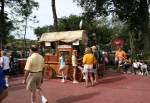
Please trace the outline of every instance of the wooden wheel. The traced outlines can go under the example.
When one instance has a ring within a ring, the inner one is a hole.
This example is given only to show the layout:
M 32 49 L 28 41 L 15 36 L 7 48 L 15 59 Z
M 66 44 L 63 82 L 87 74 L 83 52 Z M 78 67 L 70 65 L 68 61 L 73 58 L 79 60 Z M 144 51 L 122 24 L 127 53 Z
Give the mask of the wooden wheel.
M 56 73 L 54 69 L 53 71 L 53 67 L 52 69 L 47 63 L 45 66 L 44 74 L 44 78 L 51 79 L 55 77 L 56 77 Z
M 77 81 L 81 81 L 83 77 L 82 71 L 81 70 L 77 68 L 76 75 L 76 77 Z M 68 75 L 70 80 L 73 80 L 73 68 L 70 68 L 68 71 Z

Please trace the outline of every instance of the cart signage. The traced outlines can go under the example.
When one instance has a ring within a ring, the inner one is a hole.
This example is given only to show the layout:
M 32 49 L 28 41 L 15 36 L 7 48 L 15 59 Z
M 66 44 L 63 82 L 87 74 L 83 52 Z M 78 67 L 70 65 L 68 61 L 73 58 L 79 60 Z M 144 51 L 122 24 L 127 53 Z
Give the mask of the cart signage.
M 51 46 L 51 43 L 49 42 L 45 42 L 45 46 Z
M 71 45 L 58 45 L 58 48 L 72 48 Z
M 79 45 L 79 40 L 75 41 L 71 44 L 74 45 Z

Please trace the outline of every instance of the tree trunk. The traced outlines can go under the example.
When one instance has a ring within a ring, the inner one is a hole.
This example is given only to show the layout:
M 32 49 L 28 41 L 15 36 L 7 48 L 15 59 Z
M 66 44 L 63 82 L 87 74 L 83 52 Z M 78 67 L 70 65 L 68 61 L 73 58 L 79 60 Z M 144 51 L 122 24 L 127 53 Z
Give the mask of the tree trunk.
M 141 30 L 143 34 L 143 40 L 144 46 L 144 50 L 148 50 L 149 52 L 150 48 L 150 37 L 148 27 L 149 22 L 149 18 L 148 5 L 147 0 L 140 0 L 140 11 L 141 25 Z
M 5 34 L 4 35 L 5 31 L 5 21 L 4 8 L 5 5 L 4 0 L 2 0 L 0 1 L 1 5 L 0 18 L 0 47 L 2 50 L 3 44 L 3 39 L 5 38 L 3 38 Z
M 52 0 L 52 9 L 54 22 L 54 28 L 56 32 L 58 28 L 57 21 L 57 16 L 55 4 L 55 0 Z

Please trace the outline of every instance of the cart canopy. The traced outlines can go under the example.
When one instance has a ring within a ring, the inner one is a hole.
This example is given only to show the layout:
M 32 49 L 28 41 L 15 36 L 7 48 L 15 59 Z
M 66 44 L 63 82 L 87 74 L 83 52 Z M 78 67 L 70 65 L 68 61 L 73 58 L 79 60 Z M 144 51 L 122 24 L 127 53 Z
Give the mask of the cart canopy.
M 84 43 L 82 44 L 87 44 L 88 42 L 87 32 L 84 30 L 78 30 L 76 31 L 69 31 L 59 32 L 55 32 L 43 33 L 40 39 L 40 42 L 51 42 L 60 41 L 68 43 L 70 42 L 74 42 L 79 40 L 80 42 L 80 40 Z

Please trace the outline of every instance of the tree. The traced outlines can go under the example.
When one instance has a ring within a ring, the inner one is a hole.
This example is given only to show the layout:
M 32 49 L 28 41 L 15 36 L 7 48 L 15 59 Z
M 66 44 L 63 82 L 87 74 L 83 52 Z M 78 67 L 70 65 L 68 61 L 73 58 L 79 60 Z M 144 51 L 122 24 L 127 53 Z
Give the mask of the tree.
M 52 9 L 54 22 L 54 28 L 56 32 L 58 28 L 57 20 L 57 16 L 55 4 L 55 0 L 52 0 Z
M 49 28 L 51 27 L 47 26 L 44 26 L 42 27 L 36 27 L 38 28 L 34 29 L 34 32 L 36 36 L 38 39 L 39 41 L 39 39 L 43 33 L 48 32 L 49 32 Z
M 2 0 L 0 2 L 0 49 L 2 49 L 4 43 L 6 43 L 6 38 L 8 37 L 10 30 L 14 29 L 13 28 L 13 24 L 12 23 L 8 18 L 7 14 L 5 12 L 5 2 L 6 1 Z
M 106 15 L 113 14 L 118 15 L 119 19 L 124 22 L 124 23 L 128 25 L 128 29 L 136 40 L 135 43 L 140 41 L 137 41 L 137 38 L 140 38 L 141 44 L 141 46 L 143 42 L 144 48 L 144 49 L 149 50 L 150 50 L 150 37 L 148 29 L 148 25 L 149 21 L 148 16 L 149 18 L 148 8 L 149 2 L 146 2 L 150 0 L 73 0 L 75 1 L 83 8 L 85 12 L 84 11 L 84 16 L 90 20 L 91 20 L 96 17 L 100 17 L 102 15 Z M 142 36 L 141 34 L 142 32 Z
M 25 25 L 24 28 L 25 26 L 24 31 L 24 51 L 27 51 L 25 50 L 26 48 L 26 44 L 27 46 L 26 41 L 26 33 L 28 21 L 29 18 L 32 13 L 32 9 L 36 7 L 37 8 L 38 7 L 38 3 L 33 1 L 34 0 L 25 0 L 25 1 L 21 3 L 21 10 L 19 11 L 21 16 L 23 17 L 23 21 L 25 21 Z M 26 55 L 26 52 L 25 53 Z
M 121 27 L 119 25 L 117 30 L 115 28 L 114 30 L 108 26 L 108 23 L 105 18 L 102 18 L 98 20 L 86 21 L 84 19 L 83 28 L 88 31 L 88 35 L 91 42 L 90 41 L 89 45 L 92 45 L 92 40 L 93 36 L 92 38 L 92 33 L 96 33 L 97 34 L 96 37 L 99 44 L 104 45 L 109 43 L 111 38 L 112 38 L 113 33 L 114 34 L 116 34 L 116 31 Z M 58 18 L 58 31 L 66 31 L 75 30 L 79 30 L 79 24 L 81 20 L 84 17 L 73 15 L 68 16 L 70 17 L 66 17 Z M 52 25 L 49 26 L 37 27 L 34 32 L 35 32 L 36 36 L 39 37 L 44 33 L 47 32 L 54 32 L 55 30 Z
M 16 29 L 12 27 L 15 27 L 15 23 L 17 23 L 23 20 L 19 20 L 20 18 L 18 17 L 23 16 L 27 15 L 26 16 L 32 13 L 32 10 L 33 8 L 38 6 L 38 3 L 33 0 L 0 0 L 0 12 L 1 10 L 0 15 L 0 28 L 1 44 L 2 44 L 6 43 L 3 41 L 6 41 L 8 35 L 10 35 L 10 31 L 13 29 Z M 5 7 L 9 8 L 8 12 L 7 10 L 6 12 Z M 9 18 L 8 16 L 9 14 Z
M 70 15 L 69 17 L 63 17 L 58 19 L 58 31 L 64 31 L 75 30 L 79 30 L 79 24 L 81 20 L 82 17 L 74 15 Z

